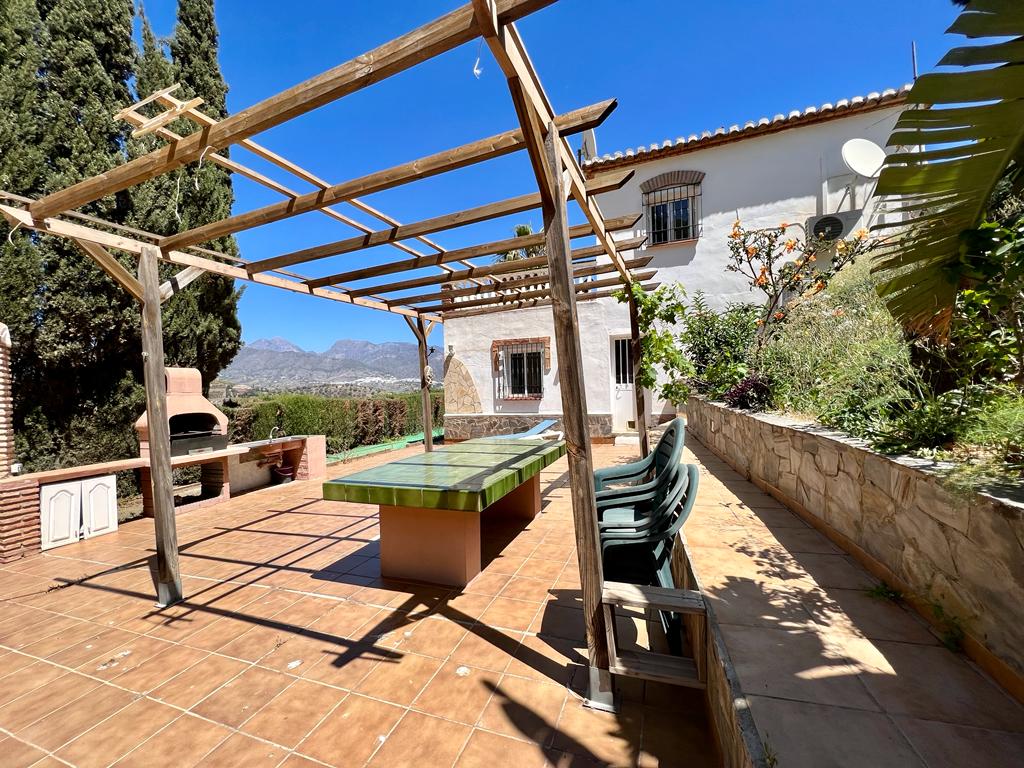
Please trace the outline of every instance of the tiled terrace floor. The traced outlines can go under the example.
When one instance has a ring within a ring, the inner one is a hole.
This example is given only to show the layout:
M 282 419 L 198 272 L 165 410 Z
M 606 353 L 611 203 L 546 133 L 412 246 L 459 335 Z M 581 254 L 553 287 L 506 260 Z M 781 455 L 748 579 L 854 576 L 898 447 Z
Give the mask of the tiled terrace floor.
M 156 612 L 146 558 L 152 551 L 153 527 L 147 519 L 124 524 L 118 532 L 0 568 L 0 764 L 7 767 L 28 765 L 137 766 L 399 766 L 664 765 L 706 766 L 716 764 L 700 692 L 661 686 L 630 686 L 618 717 L 581 707 L 585 653 L 564 458 L 543 472 L 544 512 L 526 530 L 488 527 L 485 548 L 494 559 L 464 592 L 380 582 L 375 507 L 323 502 L 319 483 L 297 483 L 251 494 L 177 518 L 187 604 Z M 331 469 L 338 475 L 398 457 L 392 452 Z M 597 463 L 610 463 L 629 449 L 601 449 Z
M 731 470 L 698 442 L 690 440 L 685 460 L 701 462 L 701 487 L 692 517 L 685 527 L 695 566 L 713 609 L 762 740 L 781 768 L 837 766 L 876 768 L 991 768 L 1024 766 L 1024 709 L 961 656 L 947 650 L 919 616 L 887 599 L 867 594 L 878 582 L 845 553 L 794 514 Z

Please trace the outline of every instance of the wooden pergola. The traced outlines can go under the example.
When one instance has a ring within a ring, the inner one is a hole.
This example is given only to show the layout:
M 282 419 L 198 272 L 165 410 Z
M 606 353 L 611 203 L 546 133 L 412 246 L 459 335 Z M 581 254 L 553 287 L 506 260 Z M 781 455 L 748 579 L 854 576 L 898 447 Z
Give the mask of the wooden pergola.
M 614 99 L 556 115 L 513 22 L 556 0 L 476 0 L 369 52 L 219 121 L 200 112 L 202 99 L 178 100 L 171 85 L 117 113 L 134 127 L 133 136 L 152 134 L 166 142 L 154 151 L 34 201 L 0 192 L 8 202 L 0 210 L 12 226 L 69 238 L 141 304 L 144 372 L 148 411 L 157 554 L 155 571 L 159 604 L 168 605 L 182 600 L 173 501 L 160 304 L 203 274 L 210 273 L 404 316 L 418 341 L 426 451 L 433 448 L 426 340 L 436 323 L 525 307 L 552 306 L 572 500 L 591 673 L 591 701 L 607 705 L 611 697 L 608 650 L 601 604 L 602 572 L 576 302 L 602 298 L 635 283 L 651 287 L 650 257 L 623 258 L 621 252 L 638 248 L 644 238 L 615 240 L 614 232 L 633 229 L 639 214 L 606 221 L 594 195 L 623 186 L 633 172 L 620 170 L 587 181 L 565 137 L 598 126 L 615 107 Z M 519 122 L 519 128 L 340 183 L 330 183 L 252 140 L 253 136 L 479 37 L 484 38 L 503 72 Z M 212 162 L 281 194 L 282 201 L 164 237 L 113 224 L 75 211 L 85 205 L 191 163 Z M 404 225 L 359 198 L 363 196 L 522 150 L 528 153 L 539 191 Z M 201 246 L 209 241 L 312 211 L 330 217 L 359 231 L 359 235 L 247 263 Z M 543 232 L 446 251 L 428 237 L 442 231 L 539 208 L 543 214 Z M 382 245 L 402 251 L 400 259 L 314 279 L 289 270 L 293 267 Z M 302 194 L 220 153 L 231 145 L 240 146 L 316 189 Z M 543 256 L 505 262 L 479 264 L 472 260 L 537 245 L 546 248 Z M 644 454 L 648 453 L 644 391 L 635 387 L 637 425 Z M 641 363 L 637 308 L 630 300 L 634 367 Z M 376 231 L 338 209 L 345 204 L 383 223 Z M 569 226 L 566 202 L 571 198 L 580 207 L 586 223 Z M 198 129 L 182 137 L 167 126 L 179 118 L 191 121 Z M 110 250 L 138 256 L 137 274 L 127 270 Z M 159 283 L 160 261 L 183 267 L 173 279 Z M 597 244 L 572 248 L 572 239 L 593 236 Z M 393 275 L 388 281 L 354 288 L 351 283 Z M 139 109 L 149 103 L 162 110 L 148 119 Z M 401 275 L 436 268 L 436 274 Z

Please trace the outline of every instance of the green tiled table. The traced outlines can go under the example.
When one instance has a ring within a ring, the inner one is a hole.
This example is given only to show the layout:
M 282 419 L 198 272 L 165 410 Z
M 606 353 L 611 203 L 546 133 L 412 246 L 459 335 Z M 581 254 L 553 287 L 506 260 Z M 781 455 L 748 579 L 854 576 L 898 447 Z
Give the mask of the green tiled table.
M 323 483 L 325 500 L 378 504 L 380 509 L 381 567 L 383 576 L 462 586 L 468 583 L 480 570 L 480 516 L 483 511 L 532 519 L 540 510 L 539 472 L 565 454 L 565 443 L 536 439 L 513 440 L 494 438 L 483 438 L 450 445 Z

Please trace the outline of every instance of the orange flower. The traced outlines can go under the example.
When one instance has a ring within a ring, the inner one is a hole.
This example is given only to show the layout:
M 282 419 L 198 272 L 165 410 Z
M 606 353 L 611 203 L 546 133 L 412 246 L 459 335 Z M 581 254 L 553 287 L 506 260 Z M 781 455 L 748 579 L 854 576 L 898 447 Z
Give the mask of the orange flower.
M 751 257 L 755 256 L 758 252 L 758 248 L 755 246 L 748 246 L 746 250 L 747 254 Z
M 812 262 L 816 261 L 816 257 L 817 256 L 812 253 L 807 256 L 807 260 L 808 262 Z
M 787 222 L 784 221 L 780 223 L 779 227 L 782 231 L 783 230 L 787 229 L 789 225 Z
M 869 234 L 867 228 L 862 228 L 857 230 L 855 234 L 856 239 L 860 241 L 866 240 Z
M 764 286 L 768 284 L 767 268 L 762 266 L 759 276 L 755 280 L 755 285 L 760 286 Z
M 795 239 L 788 239 L 785 243 L 785 251 L 788 253 L 793 251 L 796 247 L 797 243 Z
M 784 318 L 784 313 L 780 311 L 776 312 L 773 316 L 775 320 L 780 320 Z
M 836 317 L 841 317 L 845 315 L 845 314 L 844 310 L 840 309 L 836 309 L 832 314 Z

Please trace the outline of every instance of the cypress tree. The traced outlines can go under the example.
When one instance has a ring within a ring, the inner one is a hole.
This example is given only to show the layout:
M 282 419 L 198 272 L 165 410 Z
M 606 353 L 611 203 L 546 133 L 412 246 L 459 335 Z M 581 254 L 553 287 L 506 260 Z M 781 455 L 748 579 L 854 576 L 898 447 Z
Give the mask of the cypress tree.
M 92 461 L 130 453 L 135 449 L 131 425 L 143 406 L 138 380 L 139 313 L 132 299 L 71 243 L 61 238 L 42 236 L 37 243 L 44 273 L 37 353 L 45 386 L 36 396 L 38 427 L 48 429 L 54 440 L 54 455 L 26 455 L 31 464 Z M 131 100 L 129 82 L 134 62 L 131 36 L 133 15 L 131 0 L 52 0 L 41 6 L 48 41 L 43 70 L 44 93 L 40 145 L 47 162 L 41 193 L 46 194 L 123 163 L 126 128 L 112 116 Z M 89 204 L 82 210 L 120 224 L 126 218 L 128 196 L 120 193 Z
M 237 317 L 237 305 L 242 291 L 235 289 L 233 279 L 207 274 L 195 282 L 192 288 L 171 300 L 177 303 L 165 324 L 165 338 L 169 356 L 179 364 L 199 368 L 206 387 L 232 359 L 241 345 L 241 329 Z M 176 28 L 170 46 L 175 73 L 183 88 L 177 95 L 182 98 L 200 97 L 205 100 L 199 109 L 215 119 L 225 118 L 227 89 L 217 61 L 218 34 L 215 22 L 213 0 L 179 0 Z M 207 160 L 181 169 L 177 210 L 180 220 L 177 229 L 192 228 L 230 216 L 233 198 L 230 173 Z M 238 256 L 237 243 L 232 236 L 209 243 L 211 248 L 232 256 Z
M 40 71 L 42 65 L 45 34 L 35 0 L 0 0 L 0 190 L 26 196 L 36 196 L 41 188 L 45 161 L 40 147 L 41 104 Z M 4 218 L 0 217 L 0 321 L 9 327 L 13 339 L 12 360 L 13 383 L 18 396 L 15 400 L 15 425 L 22 425 L 38 387 L 39 375 L 35 346 L 39 318 L 42 275 L 40 257 L 32 242 L 32 235 L 23 231 L 12 235 Z

